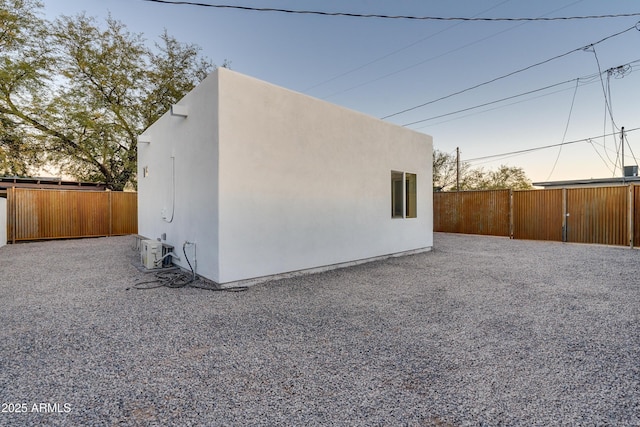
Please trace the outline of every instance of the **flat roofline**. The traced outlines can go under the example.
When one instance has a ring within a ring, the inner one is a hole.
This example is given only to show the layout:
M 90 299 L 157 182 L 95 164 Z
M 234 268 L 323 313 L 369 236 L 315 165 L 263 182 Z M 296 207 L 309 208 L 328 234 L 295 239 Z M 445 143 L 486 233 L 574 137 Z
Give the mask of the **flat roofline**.
M 560 181 L 538 182 L 533 182 L 532 186 L 549 187 L 557 187 L 571 185 L 593 185 L 614 184 L 619 185 L 629 183 L 640 183 L 640 177 L 636 176 L 631 176 L 629 177 L 618 177 L 602 178 L 588 179 L 570 180 Z
M 4 188 L 8 188 L 13 186 L 27 188 L 72 188 L 95 189 L 102 190 L 106 189 L 106 183 L 87 182 L 64 180 L 62 178 L 54 177 L 29 177 L 7 176 L 0 176 L 0 189 Z

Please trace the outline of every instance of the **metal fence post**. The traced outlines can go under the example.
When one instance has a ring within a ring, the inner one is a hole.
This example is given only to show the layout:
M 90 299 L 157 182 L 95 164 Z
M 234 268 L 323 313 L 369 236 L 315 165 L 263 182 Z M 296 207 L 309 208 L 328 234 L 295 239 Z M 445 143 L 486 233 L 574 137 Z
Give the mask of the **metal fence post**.
M 509 235 L 510 239 L 514 239 L 514 200 L 513 196 L 514 192 L 511 188 L 509 191 Z
M 628 221 L 628 233 L 627 233 L 629 245 L 630 249 L 634 247 L 635 229 L 634 231 L 635 223 L 634 219 L 635 213 L 635 195 L 634 184 L 632 183 L 628 185 L 628 207 L 627 211 Z
M 16 196 L 16 188 L 12 186 L 11 191 L 11 201 L 10 203 L 11 207 L 11 211 L 12 235 L 12 244 L 16 244 L 17 220 L 17 212 L 16 203 L 17 205 Z
M 568 237 L 568 218 L 569 213 L 567 211 L 567 189 L 563 187 L 562 192 L 562 241 L 567 243 Z
M 112 204 L 112 192 L 108 190 L 108 196 L 109 216 L 109 236 L 110 238 L 113 234 L 113 223 Z

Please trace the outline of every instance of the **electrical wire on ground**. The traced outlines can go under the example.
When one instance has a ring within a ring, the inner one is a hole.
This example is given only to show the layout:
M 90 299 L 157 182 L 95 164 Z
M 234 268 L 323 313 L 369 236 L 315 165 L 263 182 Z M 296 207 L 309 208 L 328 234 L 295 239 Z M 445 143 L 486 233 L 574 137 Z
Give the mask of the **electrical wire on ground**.
M 399 15 L 373 14 L 365 14 L 345 12 L 332 12 L 308 10 L 300 10 L 276 8 L 262 8 L 236 5 L 214 4 L 190 1 L 168 0 L 141 0 L 149 2 L 174 5 L 182 5 L 226 9 L 233 9 L 246 11 L 265 12 L 272 12 L 292 14 L 301 14 L 340 17 L 367 18 L 418 20 L 451 21 L 483 21 L 487 22 L 508 21 L 557 21 L 612 18 L 616 18 L 640 16 L 640 13 L 611 14 L 559 17 L 540 17 L 536 18 L 518 17 L 499 17 L 495 18 L 485 17 L 447 17 L 425 16 Z
M 215 283 L 206 281 L 197 276 L 189 259 L 186 253 L 187 242 L 183 243 L 183 253 L 191 272 L 191 274 L 178 269 L 172 269 L 168 271 L 157 271 L 153 280 L 138 282 L 132 286 L 133 289 L 142 290 L 147 290 L 165 287 L 174 289 L 188 287 L 212 291 L 236 292 L 240 292 L 248 290 L 247 286 L 227 287 L 222 287 Z

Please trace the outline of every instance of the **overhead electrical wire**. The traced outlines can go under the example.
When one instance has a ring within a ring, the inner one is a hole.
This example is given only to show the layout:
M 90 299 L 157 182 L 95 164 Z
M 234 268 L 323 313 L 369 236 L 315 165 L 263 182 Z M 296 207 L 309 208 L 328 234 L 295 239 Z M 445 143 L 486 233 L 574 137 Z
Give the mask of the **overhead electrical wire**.
M 545 181 L 548 181 L 553 174 L 558 163 L 562 150 L 569 127 L 577 93 L 579 85 L 579 81 L 577 78 L 575 88 L 572 99 L 569 113 L 567 121 L 563 135 L 561 144 L 559 150 L 552 168 L 548 176 Z
M 630 74 L 633 70 L 632 65 L 640 62 L 640 58 L 623 65 L 611 68 L 599 74 L 597 73 L 590 75 L 572 79 L 517 94 L 465 108 L 414 121 L 409 123 L 402 124 L 402 126 L 409 126 L 465 112 L 524 96 L 556 87 L 564 85 L 568 83 L 575 82 L 581 86 L 593 83 L 600 75 L 605 73 L 610 74 L 613 70 L 624 69 L 625 75 Z M 551 93 L 557 93 L 557 91 Z
M 634 153 L 631 147 L 631 146 L 628 141 L 627 136 L 625 131 L 623 134 L 623 138 L 629 148 L 629 149 L 631 152 L 632 157 L 634 160 L 636 165 L 638 165 L 638 162 Z
M 432 126 L 438 125 L 452 121 L 459 120 L 473 115 L 486 113 L 492 111 L 514 105 L 530 101 L 555 94 L 568 90 L 563 88 L 529 98 L 516 101 L 483 110 L 478 112 L 474 112 L 460 116 L 437 122 L 419 127 L 413 128 L 414 130 L 418 130 L 426 128 Z M 587 82 L 581 84 L 584 85 L 592 84 L 595 82 Z
M 359 83 L 355 85 L 332 93 L 321 98 L 322 99 L 328 99 L 379 81 L 406 71 L 424 64 L 460 51 L 472 46 L 483 42 L 499 35 L 513 30 L 529 23 L 530 22 L 521 22 L 517 24 L 488 35 L 444 52 L 427 58 L 396 70 L 382 75 L 378 77 Z M 553 10 L 541 16 L 546 16 L 574 5 L 584 0 L 578 0 L 570 4 Z M 459 22 L 442 30 L 432 35 L 434 36 L 464 23 Z M 504 1 L 493 8 L 497 7 L 505 3 Z M 339 77 L 349 74 L 348 72 L 338 76 Z M 378 59 L 383 59 L 389 56 L 385 56 Z M 365 65 L 377 62 L 377 60 Z M 358 67 L 359 70 L 364 67 Z M 336 80 L 332 78 L 330 81 Z M 403 48 L 398 51 L 404 50 Z
M 533 64 L 492 79 L 438 98 L 437 98 L 403 110 L 381 117 L 381 119 L 386 119 L 412 111 L 417 109 L 464 93 L 506 78 L 544 64 L 551 62 L 579 51 L 583 51 L 612 38 L 619 36 L 634 29 L 640 30 L 640 21 L 634 25 L 622 31 L 615 33 L 593 43 L 572 50 Z
M 457 114 L 479 108 L 498 103 L 523 96 L 538 92 L 569 83 L 574 81 L 578 82 L 581 78 L 577 78 L 550 85 L 540 88 L 528 91 L 496 100 L 487 102 L 470 107 L 465 108 L 450 112 L 441 114 L 427 118 L 400 125 L 402 126 L 409 126 L 424 122 Z
M 600 78 L 602 89 L 604 96 L 606 111 L 608 111 L 610 117 L 612 122 L 613 127 L 617 130 L 620 130 L 615 123 L 613 116 L 613 113 L 611 105 L 609 101 L 609 96 L 605 87 L 604 81 L 602 77 L 603 73 L 601 70 L 599 59 L 596 51 L 595 46 L 590 45 L 585 48 L 585 51 L 593 52 L 596 62 Z M 608 81 L 607 84 L 608 87 Z
M 595 46 L 588 46 L 585 50 L 593 53 L 599 73 L 601 86 L 604 98 L 605 114 L 604 113 L 603 133 L 606 132 L 607 120 L 607 116 L 611 119 L 612 132 L 620 131 L 620 129 L 615 122 L 612 105 L 610 82 L 610 77 L 615 74 L 621 78 L 628 74 L 628 69 L 626 69 L 626 65 L 613 68 L 606 70 L 607 76 L 607 80 L 606 87 L 604 82 L 599 59 L 596 51 Z M 614 166 L 612 173 L 614 177 L 617 169 L 618 161 L 622 164 L 623 160 L 620 157 L 620 151 L 622 147 L 622 141 L 618 143 L 616 138 L 614 138 L 614 145 L 616 153 L 616 160 L 612 161 L 605 149 L 605 154 L 608 159 Z M 605 140 L 605 148 L 606 146 L 606 138 Z
M 611 14 L 576 16 L 560 17 L 539 17 L 535 18 L 525 17 L 449 17 L 427 16 L 399 15 L 373 14 L 366 14 L 346 12 L 332 12 L 312 10 L 301 10 L 277 8 L 263 8 L 237 5 L 215 4 L 189 1 L 169 0 L 141 0 L 149 2 L 174 5 L 182 5 L 226 9 L 232 9 L 257 12 L 270 12 L 294 14 L 316 15 L 338 17 L 365 18 L 391 19 L 412 20 L 439 21 L 495 22 L 508 21 L 555 21 L 578 20 L 594 19 L 617 18 L 640 16 L 640 12 L 636 13 Z
M 529 153 L 507 153 L 503 155 L 497 155 L 494 157 L 480 161 L 473 159 L 470 161 L 465 160 L 465 162 L 473 162 L 475 166 L 494 162 L 499 160 L 503 160 L 523 155 Z M 576 141 L 579 142 L 585 142 L 589 143 L 596 153 L 600 158 L 609 171 L 612 171 L 610 164 L 612 162 L 607 162 L 602 156 L 598 150 L 594 145 L 599 145 L 606 151 L 606 147 L 602 144 L 595 142 L 590 138 L 585 141 Z M 540 149 L 552 148 L 554 147 L 544 147 Z M 554 145 L 558 146 L 559 144 Z
M 609 159 L 609 163 L 607 163 L 607 160 L 603 157 L 595 146 L 593 141 L 589 139 L 588 141 L 591 146 L 602 161 L 607 169 L 614 174 L 614 169 L 611 169 L 610 165 L 611 161 Z M 604 151 L 608 158 L 608 154 L 606 152 L 606 146 L 602 145 Z
M 443 29 L 413 42 L 393 51 L 378 57 L 377 58 L 366 63 L 339 74 L 305 89 L 305 92 L 323 85 L 360 70 L 403 51 L 443 33 L 463 24 L 462 22 L 458 22 Z M 473 16 L 476 17 L 494 9 L 502 5 L 511 1 L 512 0 L 505 0 L 488 9 L 484 10 Z M 334 96 L 332 94 L 326 97 Z
M 470 159 L 465 159 L 466 162 L 472 162 L 482 160 L 490 159 L 512 155 L 529 153 L 532 152 L 550 148 L 557 147 L 561 145 L 567 145 L 574 144 L 582 142 L 589 142 L 594 139 L 604 138 L 608 136 L 616 135 L 616 133 L 612 133 L 599 136 L 580 139 L 561 143 L 542 146 L 526 149 L 514 151 L 492 155 L 483 156 Z M 640 127 L 627 130 L 625 128 L 625 132 L 631 132 L 635 131 L 640 130 Z

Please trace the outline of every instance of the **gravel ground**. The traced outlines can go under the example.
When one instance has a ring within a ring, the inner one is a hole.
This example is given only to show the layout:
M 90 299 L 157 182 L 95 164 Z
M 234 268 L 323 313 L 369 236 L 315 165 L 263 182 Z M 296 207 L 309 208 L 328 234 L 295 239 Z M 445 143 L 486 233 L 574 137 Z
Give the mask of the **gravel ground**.
M 624 248 L 529 241 L 435 233 L 435 251 L 254 286 L 245 292 L 214 292 L 191 288 L 142 290 L 129 289 L 135 282 L 150 279 L 131 264 L 136 258 L 132 236 L 109 238 L 28 243 L 0 247 L 0 398 L 2 405 L 0 425 L 182 425 L 364 425 L 368 426 L 549 425 L 640 425 L 640 288 L 638 251 Z

